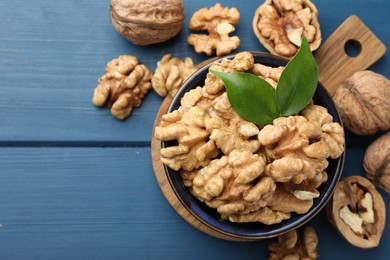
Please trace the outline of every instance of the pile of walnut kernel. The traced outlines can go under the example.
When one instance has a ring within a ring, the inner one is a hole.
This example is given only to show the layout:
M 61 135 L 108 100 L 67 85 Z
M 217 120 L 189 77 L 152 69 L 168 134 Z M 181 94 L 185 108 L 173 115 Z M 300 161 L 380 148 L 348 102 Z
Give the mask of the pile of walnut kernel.
M 155 128 L 154 136 L 161 141 L 177 141 L 177 145 L 169 146 L 161 149 L 161 158 L 162 162 L 180 173 L 184 183 L 195 197 L 220 213 L 221 218 L 233 222 L 259 222 L 269 225 L 275 224 L 291 217 L 291 213 L 304 214 L 312 207 L 314 199 L 319 196 L 318 187 L 328 179 L 326 171 L 328 164 L 328 158 L 337 158 L 344 152 L 344 133 L 342 128 L 323 107 L 310 103 L 298 115 L 276 118 L 271 125 L 260 126 L 244 120 L 233 110 L 229 102 L 223 82 L 212 73 L 208 73 L 203 87 L 192 89 L 183 96 L 180 108 L 163 116 L 159 125 Z M 227 72 L 249 72 L 265 79 L 275 86 L 283 67 L 274 68 L 255 63 L 252 54 L 248 52 L 242 52 L 237 54 L 233 60 L 224 59 L 211 65 L 212 70 Z

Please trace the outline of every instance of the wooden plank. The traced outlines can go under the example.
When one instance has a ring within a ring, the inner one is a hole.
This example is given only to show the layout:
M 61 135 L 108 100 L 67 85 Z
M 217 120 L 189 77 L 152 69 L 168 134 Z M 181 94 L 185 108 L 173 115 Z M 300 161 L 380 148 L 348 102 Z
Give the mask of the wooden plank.
M 247 243 L 233 242 L 214 238 L 199 231 L 183 220 L 172 208 L 162 194 L 155 178 L 150 160 L 150 148 L 0 148 L 0 164 L 3 168 L 0 172 L 0 250 L 2 259 L 157 259 L 165 258 L 170 259 L 265 259 L 268 253 L 266 247 L 270 240 Z M 375 259 L 387 259 L 389 252 L 385 246 L 370 250 L 362 251 L 350 245 L 342 239 L 327 221 L 324 212 L 309 223 L 315 227 L 320 236 L 319 252 L 322 259 L 337 259 L 343 256 L 347 256 L 360 258 L 375 254 Z M 362 167 L 355 162 L 363 159 L 362 149 L 352 149 L 348 152 L 355 160 L 346 162 L 345 175 L 363 174 Z M 390 233 L 385 231 L 381 245 L 386 245 L 390 240 Z M 390 197 L 382 193 L 386 202 L 390 204 Z
M 110 148 L 106 149 L 76 148 L 29 148 L 14 148 L 12 149 L 0 149 L 0 162 L 2 169 L 0 176 L 0 246 L 2 259 L 20 259 L 32 257 L 38 259 L 62 258 L 67 259 L 75 257 L 80 259 L 135 258 L 151 258 L 198 255 L 208 258 L 234 254 L 249 258 L 259 252 L 265 253 L 265 248 L 259 250 L 255 244 L 229 244 L 206 235 L 191 227 L 174 212 L 163 196 L 156 182 L 150 162 L 150 148 Z M 212 249 L 227 246 L 225 253 Z
M 149 142 L 153 123 L 162 99 L 154 93 L 148 94 L 141 107 L 135 110 L 133 116 L 123 123 L 112 117 L 107 109 L 95 108 L 91 103 L 92 92 L 97 82 L 97 78 L 103 74 L 105 63 L 121 54 L 137 55 L 144 64 L 154 71 L 157 62 L 166 52 L 181 57 L 191 56 L 196 64 L 209 57 L 195 53 L 192 47 L 185 42 L 186 38 L 191 32 L 188 27 L 188 22 L 193 12 L 203 7 L 215 5 L 213 1 L 185 1 L 185 19 L 181 33 L 174 39 L 165 43 L 149 46 L 137 46 L 127 41 L 116 32 L 109 21 L 108 10 L 108 1 L 55 1 L 41 0 L 22 1 L 0 1 L 0 16 L 2 20 L 0 27 L 0 141 L 71 141 Z M 319 17 L 324 41 L 350 13 L 356 13 L 386 45 L 390 46 L 389 21 L 387 11 L 390 7 L 388 1 L 375 0 L 370 2 L 370 8 L 366 8 L 366 2 L 349 0 L 341 1 L 316 1 L 320 13 Z M 224 5 L 238 8 L 241 14 L 241 20 L 233 34 L 241 37 L 241 44 L 237 51 L 249 50 L 258 51 L 265 51 L 254 35 L 251 26 L 253 12 L 260 3 L 254 0 L 248 1 L 224 1 Z M 372 67 L 377 72 L 389 76 L 390 60 L 387 55 Z

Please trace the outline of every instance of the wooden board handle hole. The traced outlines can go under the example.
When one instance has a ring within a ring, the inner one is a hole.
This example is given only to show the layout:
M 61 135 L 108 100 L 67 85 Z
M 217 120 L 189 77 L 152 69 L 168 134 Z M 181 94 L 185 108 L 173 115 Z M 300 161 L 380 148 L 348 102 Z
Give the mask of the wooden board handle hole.
M 344 50 L 347 56 L 352 57 L 350 58 L 354 58 L 358 56 L 359 56 L 362 51 L 362 44 L 358 41 L 354 39 L 350 39 L 346 41 L 344 46 Z

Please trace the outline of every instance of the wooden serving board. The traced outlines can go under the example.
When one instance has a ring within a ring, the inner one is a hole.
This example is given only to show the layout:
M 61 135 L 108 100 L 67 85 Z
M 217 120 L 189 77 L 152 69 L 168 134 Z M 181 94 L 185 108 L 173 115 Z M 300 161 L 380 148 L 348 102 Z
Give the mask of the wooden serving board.
M 336 92 L 337 88 L 343 80 L 352 75 L 354 72 L 366 69 L 383 56 L 386 51 L 386 47 L 357 16 L 351 16 L 339 26 L 336 30 L 320 48 L 315 55 L 319 71 L 319 80 L 332 95 Z M 175 210 L 181 217 L 194 227 L 201 231 L 218 238 L 235 241 L 252 241 L 254 240 L 235 237 L 228 234 L 223 234 L 204 223 L 190 212 L 180 201 L 176 195 L 169 182 L 162 163 L 160 157 L 161 142 L 154 138 L 153 132 L 151 142 L 151 150 L 153 167 L 157 181 L 164 195 Z M 153 129 L 160 123 L 162 115 L 166 114 L 168 108 L 172 100 L 171 96 L 167 96 L 164 100 L 159 110 L 154 123 Z M 348 56 L 345 51 L 345 44 L 352 41 L 358 45 L 360 50 L 357 56 L 353 57 Z M 211 61 L 216 60 L 216 57 L 199 64 L 204 65 Z
M 343 81 L 354 73 L 366 69 L 382 57 L 386 51 L 386 47 L 362 21 L 357 16 L 353 15 L 346 19 L 326 41 L 326 42 L 321 45 L 315 56 L 318 66 L 319 81 L 323 84 L 330 94 L 333 96 L 337 89 Z M 345 50 L 345 46 L 349 44 L 355 45 L 359 50 L 358 54 L 354 57 L 350 57 Z

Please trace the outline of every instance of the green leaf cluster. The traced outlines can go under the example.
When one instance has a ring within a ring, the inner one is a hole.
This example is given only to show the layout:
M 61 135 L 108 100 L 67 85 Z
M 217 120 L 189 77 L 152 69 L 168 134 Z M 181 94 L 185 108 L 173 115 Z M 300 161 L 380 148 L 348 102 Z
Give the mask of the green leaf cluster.
M 315 92 L 318 81 L 318 73 L 317 64 L 312 54 L 307 40 L 303 36 L 301 47 L 293 58 L 288 62 L 279 79 L 276 90 L 266 81 L 250 73 L 242 72 L 237 72 L 229 73 L 210 70 L 210 72 L 216 75 L 224 82 L 227 92 L 228 98 L 234 110 L 243 118 L 248 121 L 258 124 L 270 124 L 275 119 L 281 116 L 289 116 L 297 113 L 305 107 L 312 98 Z

